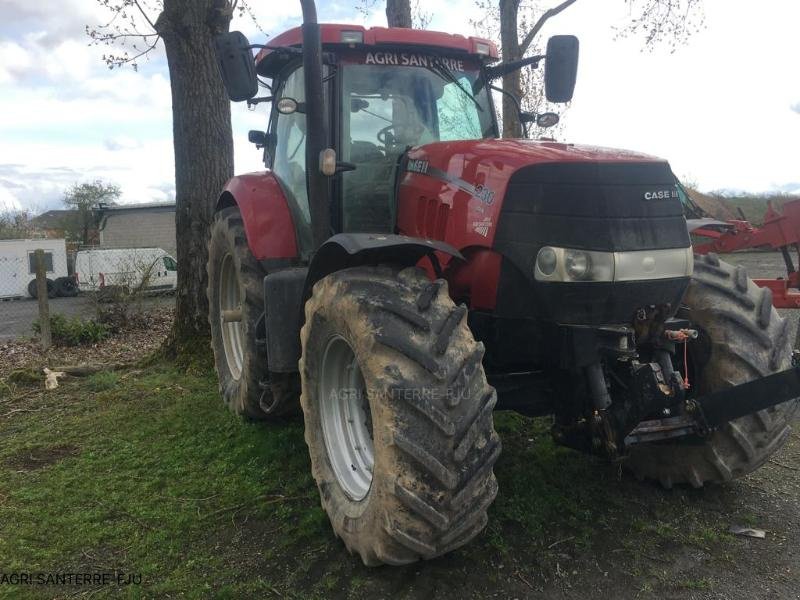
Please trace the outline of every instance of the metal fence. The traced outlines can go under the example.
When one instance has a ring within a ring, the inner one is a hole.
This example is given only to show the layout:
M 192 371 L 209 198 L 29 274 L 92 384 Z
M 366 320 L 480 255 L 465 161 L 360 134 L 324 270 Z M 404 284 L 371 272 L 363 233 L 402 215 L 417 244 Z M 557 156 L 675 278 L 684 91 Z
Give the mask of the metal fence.
M 96 273 L 82 282 L 75 268 L 75 256 L 67 254 L 63 240 L 0 240 L 0 343 L 40 336 L 33 326 L 40 318 L 37 285 L 37 250 L 42 250 L 39 254 L 46 287 L 46 308 L 51 319 L 100 323 L 115 335 L 122 335 L 130 328 L 146 329 L 149 316 L 157 316 L 162 330 L 165 318 L 171 318 L 174 305 L 175 264 L 173 259 L 159 256 L 142 261 L 143 252 L 137 249 L 120 250 L 114 267 L 105 265 L 96 269 Z

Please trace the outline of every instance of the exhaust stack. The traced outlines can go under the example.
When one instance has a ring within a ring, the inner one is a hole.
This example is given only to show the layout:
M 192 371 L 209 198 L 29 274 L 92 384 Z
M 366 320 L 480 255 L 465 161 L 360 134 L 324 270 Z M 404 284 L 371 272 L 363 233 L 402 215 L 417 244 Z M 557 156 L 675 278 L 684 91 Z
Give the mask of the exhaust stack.
M 331 224 L 328 179 L 320 170 L 320 155 L 328 144 L 325 100 L 322 79 L 322 56 L 321 37 L 314 0 L 300 0 L 303 17 L 302 31 L 303 39 L 303 59 L 306 111 L 306 172 L 314 250 L 318 249 L 330 235 Z

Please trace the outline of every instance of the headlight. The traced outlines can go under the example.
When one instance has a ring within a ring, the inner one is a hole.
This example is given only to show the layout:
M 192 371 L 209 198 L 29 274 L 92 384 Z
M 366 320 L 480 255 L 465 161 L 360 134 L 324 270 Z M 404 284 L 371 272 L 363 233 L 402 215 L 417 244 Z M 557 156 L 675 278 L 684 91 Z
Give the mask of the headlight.
M 535 279 L 539 281 L 568 282 L 631 281 L 686 277 L 693 273 L 693 257 L 691 247 L 687 248 L 616 252 L 605 252 L 562 248 L 550 246 L 545 246 L 540 249 L 537 255 L 534 268 Z
M 583 251 L 566 250 L 565 255 L 565 261 L 566 271 L 570 278 L 576 280 L 583 280 L 588 279 L 591 272 L 591 260 L 589 254 Z
M 539 271 L 545 275 L 552 275 L 556 268 L 557 264 L 557 256 L 555 250 L 550 247 L 544 247 L 538 252 L 536 264 Z

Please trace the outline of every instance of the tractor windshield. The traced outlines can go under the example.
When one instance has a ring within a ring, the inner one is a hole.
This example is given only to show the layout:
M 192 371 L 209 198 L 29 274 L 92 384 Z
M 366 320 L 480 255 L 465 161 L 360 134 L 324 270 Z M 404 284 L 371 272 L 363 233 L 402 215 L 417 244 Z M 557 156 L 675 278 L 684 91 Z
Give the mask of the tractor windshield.
M 356 165 L 356 170 L 343 174 L 342 226 L 344 231 L 392 231 L 394 227 L 393 184 L 398 156 L 409 147 L 440 141 L 478 139 L 494 135 L 493 113 L 484 87 L 474 95 L 471 87 L 479 75 L 479 69 L 465 67 L 463 61 L 446 59 L 434 60 L 424 56 L 375 52 L 367 56 L 367 64 L 345 64 L 342 70 L 341 159 Z M 385 64 L 368 64 L 371 56 L 375 60 Z

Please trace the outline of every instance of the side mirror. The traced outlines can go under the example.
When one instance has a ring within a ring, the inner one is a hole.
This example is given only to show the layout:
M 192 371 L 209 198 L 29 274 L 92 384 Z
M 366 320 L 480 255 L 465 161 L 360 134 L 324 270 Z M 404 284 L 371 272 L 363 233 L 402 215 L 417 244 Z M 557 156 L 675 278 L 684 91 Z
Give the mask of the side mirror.
M 521 112 L 519 116 L 521 123 L 536 123 L 537 126 L 541 128 L 548 128 L 557 124 L 560 119 L 558 114 L 551 112 L 547 112 L 538 114 L 527 112 Z
M 237 102 L 253 98 L 258 90 L 258 82 L 255 69 L 255 64 L 248 39 L 240 32 L 234 31 L 217 35 L 215 41 L 217 61 L 222 79 L 230 100 Z
M 570 35 L 553 36 L 548 40 L 545 63 L 545 88 L 547 101 L 558 103 L 569 102 L 572 98 L 576 81 L 579 47 L 579 43 L 577 37 Z
M 248 133 L 248 141 L 256 145 L 258 149 L 265 147 L 267 142 L 267 136 L 264 131 L 256 130 L 250 130 Z

